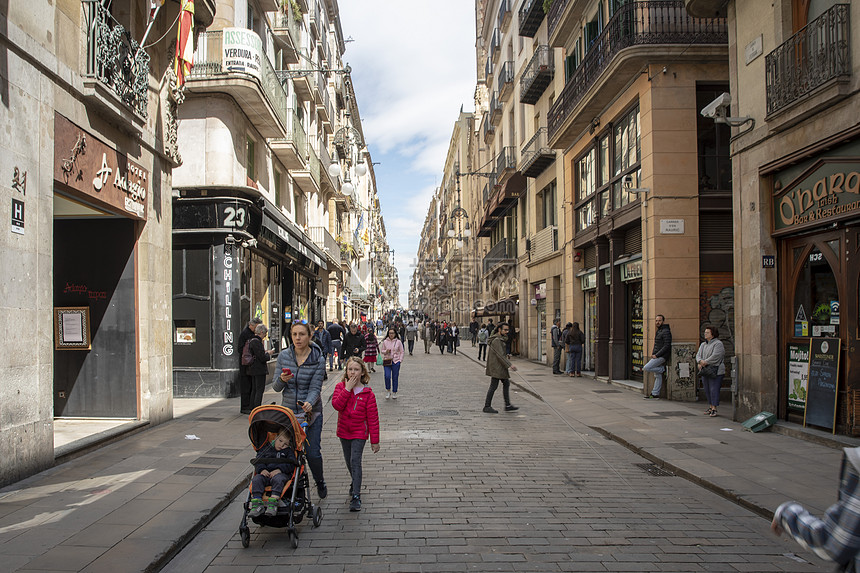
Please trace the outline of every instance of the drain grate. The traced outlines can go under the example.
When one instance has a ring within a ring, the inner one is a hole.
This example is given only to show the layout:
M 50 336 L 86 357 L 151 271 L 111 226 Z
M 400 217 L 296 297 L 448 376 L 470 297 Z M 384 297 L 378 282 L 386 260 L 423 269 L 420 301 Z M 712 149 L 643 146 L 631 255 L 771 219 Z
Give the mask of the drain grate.
M 655 411 L 654 415 L 662 417 L 688 417 L 695 415 L 689 411 Z
M 602 394 L 609 394 L 622 393 L 622 391 L 618 390 L 594 390 L 593 393 Z
M 654 476 L 659 477 L 673 477 L 674 474 L 664 469 L 659 467 L 653 463 L 639 463 L 634 465 L 638 467 L 647 473 Z
M 205 453 L 214 456 L 234 456 L 244 451 L 240 449 L 222 448 L 214 448 Z
M 216 469 L 210 468 L 189 467 L 185 467 L 175 472 L 175 476 L 176 475 L 198 476 L 202 477 L 209 476 L 215 473 Z
M 188 465 L 213 466 L 219 467 L 224 465 L 230 461 L 230 459 L 225 457 L 199 457 Z
M 436 409 L 434 410 L 422 410 L 418 412 L 418 415 L 423 416 L 459 416 L 459 410 L 449 409 Z
M 196 420 L 194 421 L 208 422 L 220 422 L 224 420 L 224 418 L 212 417 L 198 417 L 194 419 Z

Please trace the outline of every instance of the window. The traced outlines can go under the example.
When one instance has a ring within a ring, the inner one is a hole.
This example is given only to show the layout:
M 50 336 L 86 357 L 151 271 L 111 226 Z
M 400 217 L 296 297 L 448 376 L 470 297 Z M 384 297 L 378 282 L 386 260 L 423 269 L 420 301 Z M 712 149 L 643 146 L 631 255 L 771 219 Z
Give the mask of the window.
M 550 226 L 556 225 L 556 182 L 553 181 L 536 195 L 536 222 L 538 231 Z
M 281 207 L 281 172 L 278 170 L 274 170 L 274 200 L 276 206 Z
M 595 151 L 593 148 L 577 161 L 576 168 L 576 192 L 577 202 L 585 199 L 591 196 L 595 191 Z
M 256 181 L 255 162 L 255 143 L 251 137 L 247 138 L 246 160 L 247 162 L 246 167 L 248 180 L 252 182 Z
M 729 126 L 725 124 L 719 124 L 710 119 L 697 114 L 697 137 L 699 193 L 731 192 L 732 188 L 731 165 L 729 142 L 731 134 Z M 696 85 L 697 109 L 701 109 L 716 98 L 723 92 L 727 92 L 730 87 L 726 84 L 721 85 Z

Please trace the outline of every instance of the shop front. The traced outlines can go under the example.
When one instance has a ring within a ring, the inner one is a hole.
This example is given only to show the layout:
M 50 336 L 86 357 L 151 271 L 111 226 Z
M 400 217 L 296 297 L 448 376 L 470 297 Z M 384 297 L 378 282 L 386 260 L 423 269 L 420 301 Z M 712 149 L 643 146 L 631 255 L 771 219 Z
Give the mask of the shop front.
M 237 396 L 241 350 L 238 346 L 239 335 L 252 317 L 260 318 L 270 331 L 265 347 L 277 352 L 286 346 L 290 325 L 294 322 L 313 322 L 323 317 L 320 310 L 324 305 L 317 288 L 320 271 L 325 269 L 324 257 L 293 223 L 277 211 L 268 208 L 262 198 L 250 199 L 239 194 L 211 197 L 206 194 L 184 190 L 181 197 L 174 199 L 173 251 L 174 395 L 184 397 Z
M 582 369 L 588 371 L 594 371 L 595 367 L 595 356 L 597 332 L 597 289 L 598 271 L 592 270 L 583 272 L 580 276 L 580 284 L 584 297 L 583 321 L 581 329 L 585 335 L 585 343 L 584 348 Z
M 55 146 L 53 196 L 53 290 L 54 352 L 53 406 L 55 417 L 106 417 L 134 419 L 140 417 L 139 366 L 141 355 L 139 345 L 139 322 L 146 313 L 138 311 L 139 283 L 138 260 L 138 239 L 148 219 L 147 197 L 150 192 L 151 173 L 126 155 L 55 112 Z
M 625 285 L 627 322 L 626 329 L 626 346 L 628 350 L 628 368 L 627 376 L 629 380 L 643 381 L 643 367 L 646 362 L 644 351 L 643 290 L 642 282 L 643 272 L 641 253 L 630 260 L 616 261 L 616 265 L 620 267 L 621 282 Z
M 860 143 L 856 140 L 769 174 L 773 184 L 773 232 L 778 248 L 777 266 L 779 281 L 779 413 L 781 418 L 841 433 L 856 434 L 860 428 L 855 427 L 855 407 L 860 389 L 860 364 L 858 360 L 858 316 L 860 312 L 860 259 L 857 248 L 860 240 Z M 828 375 L 817 362 L 823 356 L 820 347 L 836 349 L 830 365 L 832 376 Z M 812 417 L 813 412 L 826 415 Z

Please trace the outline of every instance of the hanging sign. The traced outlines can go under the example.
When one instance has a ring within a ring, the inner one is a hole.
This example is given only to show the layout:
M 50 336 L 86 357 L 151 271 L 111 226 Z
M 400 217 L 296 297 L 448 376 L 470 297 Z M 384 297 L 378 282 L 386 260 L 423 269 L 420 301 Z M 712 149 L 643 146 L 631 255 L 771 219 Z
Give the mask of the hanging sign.
M 241 28 L 224 28 L 223 33 L 222 55 L 223 57 L 222 64 L 225 71 L 245 73 L 261 79 L 261 56 L 263 52 L 261 39 L 256 33 L 250 30 Z

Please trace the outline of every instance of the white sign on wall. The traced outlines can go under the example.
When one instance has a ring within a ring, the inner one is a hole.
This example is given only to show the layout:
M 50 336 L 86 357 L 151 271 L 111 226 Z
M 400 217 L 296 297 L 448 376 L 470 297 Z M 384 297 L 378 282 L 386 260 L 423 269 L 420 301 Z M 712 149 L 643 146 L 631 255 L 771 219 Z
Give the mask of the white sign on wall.
M 224 28 L 223 33 L 222 55 L 223 59 L 222 63 L 224 70 L 234 72 L 243 72 L 260 79 L 261 72 L 262 43 L 259 36 L 252 31 L 241 28 Z
M 660 219 L 660 234 L 684 234 L 685 224 L 685 219 Z

